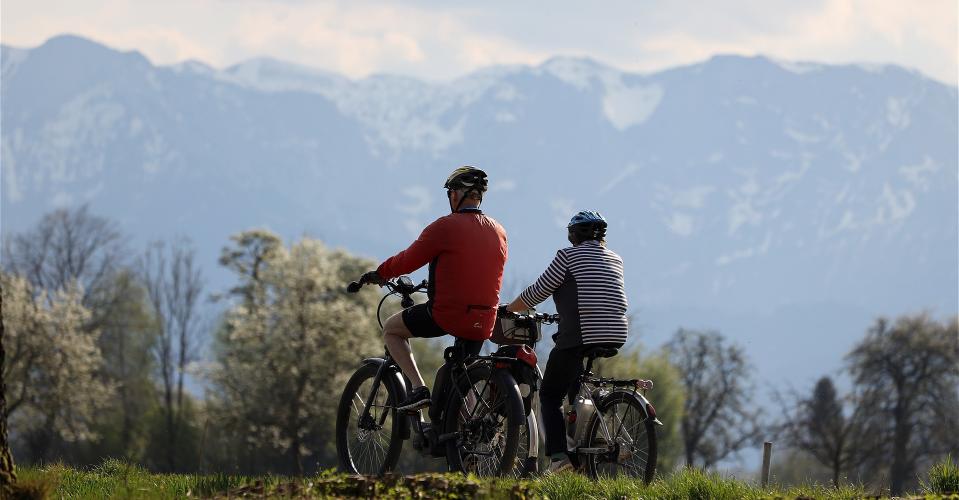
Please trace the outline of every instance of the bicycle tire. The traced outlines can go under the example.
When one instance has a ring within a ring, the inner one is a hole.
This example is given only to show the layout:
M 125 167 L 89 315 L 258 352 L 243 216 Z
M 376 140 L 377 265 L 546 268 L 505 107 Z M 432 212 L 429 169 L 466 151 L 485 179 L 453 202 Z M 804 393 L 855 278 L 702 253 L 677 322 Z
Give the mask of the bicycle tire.
M 610 457 L 598 454 L 581 454 L 581 459 L 585 458 L 586 470 L 590 477 L 614 476 L 623 475 L 642 478 L 645 484 L 649 484 L 655 476 L 657 453 L 656 425 L 647 415 L 646 411 L 640 400 L 629 392 L 618 390 L 610 393 L 596 405 L 599 411 L 593 414 L 588 423 L 586 448 L 597 448 L 607 446 L 608 440 L 602 431 L 603 427 L 600 423 L 600 412 L 604 415 L 608 427 L 613 424 L 612 436 L 619 448 L 615 462 Z M 633 422 L 625 434 L 621 432 L 629 420 Z M 625 406 L 621 413 L 616 406 Z
M 447 459 L 450 470 L 482 476 L 494 476 L 509 475 L 516 465 L 516 455 L 521 427 L 525 420 L 523 402 L 516 382 L 507 370 L 493 370 L 489 363 L 481 363 L 471 367 L 456 381 L 461 393 L 451 392 L 446 413 L 445 434 L 453 436 L 447 442 Z M 471 386 L 475 389 L 473 409 L 476 410 L 480 400 L 489 400 L 482 414 L 476 412 L 470 417 L 470 405 L 462 405 Z M 492 457 L 481 462 L 475 457 L 484 455 Z M 480 430 L 463 430 L 474 426 Z M 489 450 L 479 450 L 484 446 L 488 446 Z M 490 434 L 489 440 L 483 438 Z
M 336 446 L 341 470 L 349 474 L 382 475 L 393 470 L 398 462 L 403 443 L 401 432 L 401 419 L 406 416 L 393 408 L 384 412 L 375 409 L 391 406 L 399 399 L 392 384 L 384 377 L 379 385 L 373 408 L 374 420 L 382 419 L 384 430 L 389 425 L 387 446 L 377 451 L 375 444 L 382 444 L 379 435 L 373 435 L 373 431 L 366 431 L 365 439 L 358 421 L 378 368 L 376 364 L 363 364 L 347 382 L 337 408 L 336 431 Z M 367 443 L 368 454 L 354 453 L 350 445 L 350 429 L 355 429 L 357 433 L 356 438 L 363 444 Z

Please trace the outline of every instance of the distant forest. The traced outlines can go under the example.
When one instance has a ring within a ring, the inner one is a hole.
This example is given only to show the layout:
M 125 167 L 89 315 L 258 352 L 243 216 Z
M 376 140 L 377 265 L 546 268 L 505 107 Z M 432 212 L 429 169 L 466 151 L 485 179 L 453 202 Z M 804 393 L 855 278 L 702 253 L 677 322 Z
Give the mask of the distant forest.
M 360 359 L 383 350 L 374 313 L 381 295 L 370 287 L 355 295 L 345 293 L 345 285 L 376 264 L 309 238 L 287 243 L 266 230 L 247 230 L 224 242 L 219 264 L 234 274 L 232 288 L 208 291 L 190 240 L 172 239 L 134 250 L 115 222 L 81 207 L 49 212 L 30 229 L 4 238 L 2 269 L 2 343 L 5 416 L 14 461 L 20 464 L 62 463 L 88 467 L 116 457 L 156 471 L 307 474 L 336 465 L 333 434 L 334 410 L 344 384 Z M 776 442 L 772 479 L 780 482 L 865 483 L 897 494 L 915 488 L 924 470 L 947 454 L 959 455 L 959 320 L 918 312 L 897 318 L 876 318 L 846 357 L 841 381 L 824 374 L 815 385 L 777 393 L 772 407 L 758 408 L 754 401 L 759 387 L 744 349 L 718 331 L 678 328 L 669 342 L 653 350 L 639 346 L 599 364 L 600 374 L 642 376 L 656 382 L 649 396 L 662 420 L 659 471 L 685 466 L 711 469 L 766 440 Z M 413 347 L 425 372 L 442 364 L 441 351 L 424 340 Z M 402 470 L 439 470 L 445 465 L 406 453 L 399 464 Z M 190 380 L 200 381 L 204 394 L 189 392 Z M 210 318 L 208 301 L 217 301 L 221 313 Z

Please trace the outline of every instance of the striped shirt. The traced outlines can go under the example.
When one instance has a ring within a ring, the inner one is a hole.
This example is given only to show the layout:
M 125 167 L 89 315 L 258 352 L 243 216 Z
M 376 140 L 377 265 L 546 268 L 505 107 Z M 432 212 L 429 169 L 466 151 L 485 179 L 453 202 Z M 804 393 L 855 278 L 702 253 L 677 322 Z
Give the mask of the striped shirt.
M 608 249 L 597 241 L 589 240 L 575 246 L 560 249 L 550 265 L 536 282 L 523 291 L 520 296 L 525 304 L 532 307 L 542 302 L 552 295 L 561 319 L 558 333 L 553 337 L 557 348 L 566 348 L 592 344 L 624 344 L 627 338 L 628 326 L 626 314 L 628 305 L 624 287 L 623 262 L 620 256 Z

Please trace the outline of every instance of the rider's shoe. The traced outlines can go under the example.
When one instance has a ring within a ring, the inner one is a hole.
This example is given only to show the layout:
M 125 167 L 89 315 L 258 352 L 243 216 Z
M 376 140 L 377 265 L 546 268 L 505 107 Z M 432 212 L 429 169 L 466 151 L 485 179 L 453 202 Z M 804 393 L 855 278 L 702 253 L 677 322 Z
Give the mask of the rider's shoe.
M 407 399 L 397 406 L 398 410 L 410 412 L 419 410 L 426 407 L 430 406 L 431 400 L 429 390 L 427 387 L 423 386 L 415 389 L 411 392 Z
M 574 471 L 574 467 L 568 458 L 562 458 L 564 459 L 555 460 L 551 461 L 550 465 L 546 472 L 548 474 L 556 474 L 562 472 L 569 472 Z

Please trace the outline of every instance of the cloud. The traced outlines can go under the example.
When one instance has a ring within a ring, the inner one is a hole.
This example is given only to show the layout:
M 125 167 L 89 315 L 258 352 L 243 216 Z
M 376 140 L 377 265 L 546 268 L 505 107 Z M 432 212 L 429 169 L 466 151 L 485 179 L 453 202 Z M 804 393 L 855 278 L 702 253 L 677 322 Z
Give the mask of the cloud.
M 952 0 L 924 2 L 921 9 L 909 2 L 854 0 L 829 0 L 822 2 L 766 2 L 752 5 L 753 15 L 739 20 L 716 17 L 718 10 L 732 10 L 727 3 L 716 3 L 702 6 L 705 17 L 715 19 L 712 29 L 699 30 L 693 21 L 684 28 L 662 30 L 643 38 L 638 45 L 642 53 L 652 55 L 647 60 L 656 65 L 696 62 L 718 53 L 749 55 L 763 54 L 790 60 L 806 60 L 833 63 L 893 63 L 919 69 L 928 75 L 955 85 L 959 58 L 956 45 L 958 5 Z
M 573 0 L 555 0 L 547 10 L 540 4 L 494 0 L 482 3 L 423 1 L 411 2 L 357 1 L 169 0 L 162 2 L 127 0 L 5 0 L 2 22 L 3 43 L 34 47 L 53 35 L 68 32 L 87 36 L 122 49 L 138 49 L 160 65 L 196 58 L 220 67 L 264 55 L 360 77 L 377 72 L 400 73 L 428 79 L 450 79 L 491 64 L 537 64 L 554 55 L 585 55 L 630 71 L 651 71 L 700 61 L 718 53 L 765 54 L 788 60 L 808 60 L 835 63 L 864 62 L 893 63 L 916 68 L 940 80 L 955 84 L 959 58 L 956 45 L 959 5 L 953 0 L 928 0 L 919 5 L 899 0 L 741 0 L 735 3 L 686 1 L 649 3 L 630 0 L 608 0 L 602 9 L 588 8 Z

